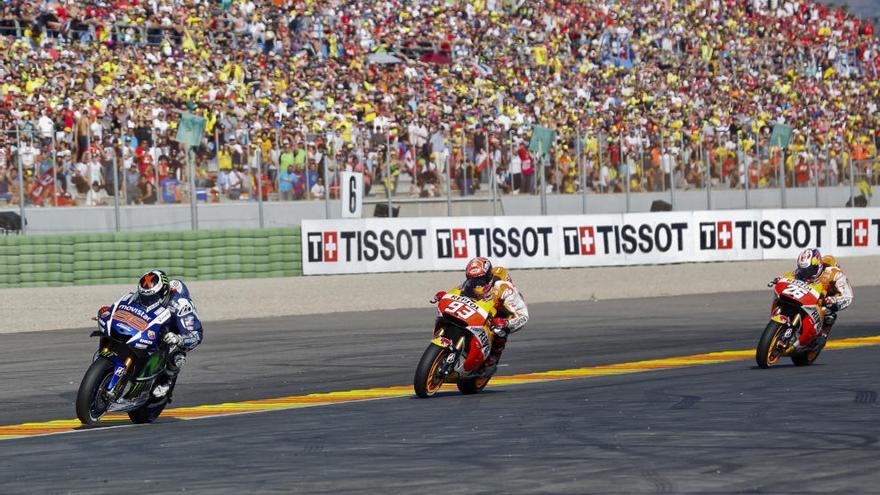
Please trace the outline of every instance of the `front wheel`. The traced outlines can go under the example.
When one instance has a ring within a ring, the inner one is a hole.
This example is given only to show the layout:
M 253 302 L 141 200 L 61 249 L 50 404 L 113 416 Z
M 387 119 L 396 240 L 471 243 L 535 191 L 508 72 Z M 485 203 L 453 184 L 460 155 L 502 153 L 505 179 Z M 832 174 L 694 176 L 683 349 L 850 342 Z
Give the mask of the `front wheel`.
M 785 326 L 775 321 L 770 321 L 766 327 L 759 341 L 756 352 L 756 360 L 759 367 L 765 369 L 775 366 L 786 349 L 779 349 L 778 343 Z
M 96 424 L 106 412 L 110 405 L 104 392 L 113 375 L 114 366 L 111 361 L 100 356 L 89 367 L 79 387 L 76 400 L 76 411 L 78 418 L 83 424 L 90 425 Z
M 444 378 L 440 372 L 441 366 L 449 354 L 450 350 L 431 344 L 424 352 L 417 367 L 414 377 L 414 389 L 418 397 L 423 398 L 428 398 L 432 396 L 441 388 Z

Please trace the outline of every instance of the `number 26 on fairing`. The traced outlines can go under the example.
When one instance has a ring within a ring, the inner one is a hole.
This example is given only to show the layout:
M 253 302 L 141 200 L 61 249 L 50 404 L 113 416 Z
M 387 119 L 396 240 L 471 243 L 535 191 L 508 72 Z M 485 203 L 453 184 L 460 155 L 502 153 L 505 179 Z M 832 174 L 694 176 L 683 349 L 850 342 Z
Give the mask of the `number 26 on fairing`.
M 810 290 L 807 288 L 794 285 L 790 285 L 784 290 L 783 290 L 782 294 L 789 296 L 795 299 L 800 299 L 804 297 Z

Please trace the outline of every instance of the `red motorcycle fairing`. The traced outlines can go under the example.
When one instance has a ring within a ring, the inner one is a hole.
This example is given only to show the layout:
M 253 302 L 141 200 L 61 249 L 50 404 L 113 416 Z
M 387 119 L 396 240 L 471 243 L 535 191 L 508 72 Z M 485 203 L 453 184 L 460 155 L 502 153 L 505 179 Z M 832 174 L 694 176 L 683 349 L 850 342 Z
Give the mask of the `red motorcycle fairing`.
M 778 302 L 781 297 L 800 304 L 803 310 L 803 315 L 801 319 L 801 333 L 799 337 L 799 343 L 803 346 L 810 344 L 816 337 L 822 326 L 822 320 L 818 308 L 823 296 L 815 286 L 796 279 L 786 278 L 782 278 L 772 287 L 777 299 L 773 302 L 772 312 L 775 320 L 785 319 L 784 323 L 788 323 L 787 317 L 778 313 Z
M 803 346 L 807 345 L 813 341 L 817 335 L 817 327 L 816 323 L 812 317 L 802 317 L 802 331 L 799 339 L 799 343 Z
M 486 356 L 478 339 L 475 338 L 470 341 L 467 357 L 463 364 L 463 369 L 466 373 L 470 373 L 473 371 L 485 361 Z

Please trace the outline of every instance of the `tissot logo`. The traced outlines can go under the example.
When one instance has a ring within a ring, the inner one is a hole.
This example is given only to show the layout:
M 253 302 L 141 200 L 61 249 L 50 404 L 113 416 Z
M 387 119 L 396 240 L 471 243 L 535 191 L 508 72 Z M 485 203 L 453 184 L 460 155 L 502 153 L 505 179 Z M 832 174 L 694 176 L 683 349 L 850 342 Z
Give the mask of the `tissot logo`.
M 458 258 L 467 258 L 468 254 L 467 243 L 467 238 L 465 229 L 452 229 L 452 241 L 453 257 Z
M 828 221 L 815 219 L 816 220 L 798 220 L 794 221 L 784 220 L 700 222 L 699 226 L 700 244 L 700 250 L 747 249 L 765 249 L 798 247 L 802 248 L 811 246 L 822 247 L 822 230 Z
M 608 255 L 643 253 L 652 253 L 681 252 L 684 248 L 684 234 L 688 227 L 684 222 L 673 223 L 645 224 L 605 225 L 566 227 L 562 228 L 564 254 L 568 256 L 591 256 L 600 253 Z
M 585 256 L 596 255 L 596 245 L 595 228 L 592 226 L 581 226 L 579 227 L 567 227 L 563 228 L 564 251 L 566 255 L 574 255 L 579 254 Z
M 312 232 L 307 234 L 307 258 L 309 262 L 338 262 L 342 259 L 346 262 L 361 261 L 375 261 L 380 258 L 387 261 L 395 259 L 407 260 L 413 257 L 421 259 L 425 256 L 423 241 L 427 234 L 426 229 L 403 229 L 394 231 L 390 230 L 374 231 L 340 231 Z
M 325 262 L 334 262 L 338 261 L 338 236 L 336 232 L 323 232 L 323 256 Z
M 501 257 L 509 256 L 515 258 L 522 257 L 549 256 L 550 237 L 553 232 L 553 227 L 502 228 L 439 229 L 436 231 L 437 255 L 439 259 L 452 259 L 484 256 Z
M 467 237 L 465 229 L 439 229 L 436 234 L 438 257 L 443 258 L 467 258 L 468 253 L 467 244 Z
M 338 261 L 339 246 L 338 241 L 338 233 L 334 231 L 328 231 L 326 232 L 314 232 L 308 234 L 308 260 L 311 262 L 334 262 Z
M 719 222 L 704 222 L 700 223 L 700 241 L 701 249 L 714 249 L 727 250 L 733 248 L 733 222 L 729 221 L 723 221 Z
M 836 225 L 837 233 L 837 243 L 839 247 L 867 247 L 870 243 L 871 231 L 874 226 L 875 235 L 874 233 L 875 245 L 880 245 L 880 219 L 875 219 L 871 220 L 863 218 L 864 219 L 848 219 L 838 220 Z

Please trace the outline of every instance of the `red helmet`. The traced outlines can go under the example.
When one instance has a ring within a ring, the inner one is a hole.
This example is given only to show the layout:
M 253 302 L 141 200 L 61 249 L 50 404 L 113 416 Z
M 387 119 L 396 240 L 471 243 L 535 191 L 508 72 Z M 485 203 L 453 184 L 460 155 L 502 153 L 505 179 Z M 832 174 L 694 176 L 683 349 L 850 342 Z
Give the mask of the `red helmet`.
M 821 274 L 824 268 L 824 265 L 820 251 L 817 249 L 804 249 L 797 258 L 797 268 L 795 271 L 795 277 L 799 280 L 811 283 L 815 281 Z
M 493 267 L 489 259 L 484 257 L 470 259 L 466 267 L 466 280 L 461 289 L 465 295 L 470 295 L 478 297 L 483 297 L 491 288 L 494 281 Z

